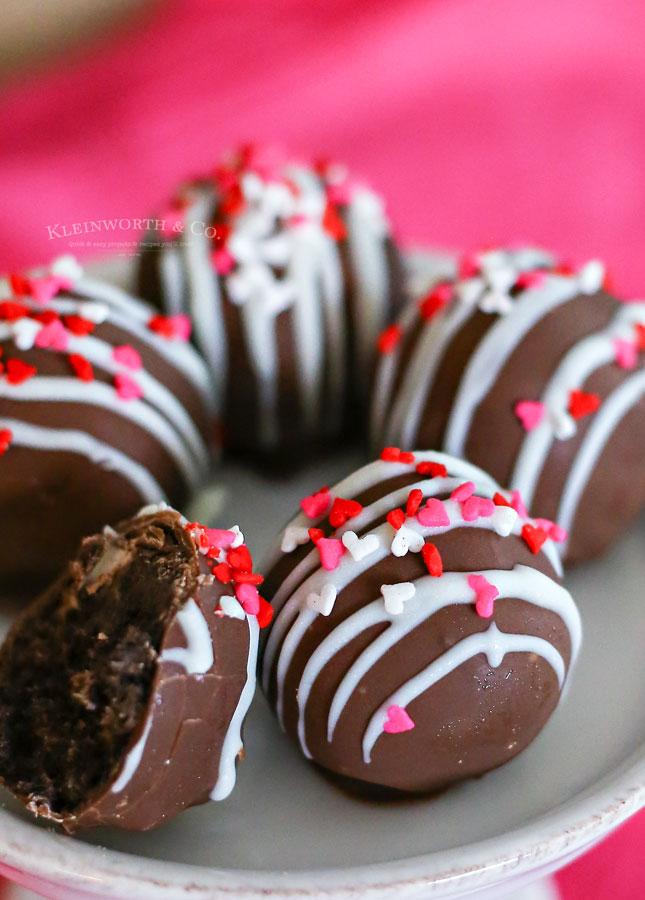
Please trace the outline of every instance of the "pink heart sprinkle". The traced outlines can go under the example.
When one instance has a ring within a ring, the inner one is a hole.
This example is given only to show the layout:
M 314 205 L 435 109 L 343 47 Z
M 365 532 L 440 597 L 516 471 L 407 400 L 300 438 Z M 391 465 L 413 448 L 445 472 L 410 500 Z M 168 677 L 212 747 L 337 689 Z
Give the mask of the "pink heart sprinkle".
M 561 543 L 567 540 L 568 532 L 564 528 L 548 519 L 536 518 L 535 521 L 536 526 L 543 529 L 548 535 L 550 539 L 557 543 Z
M 129 345 L 122 345 L 114 348 L 112 355 L 115 362 L 132 370 L 140 370 L 142 366 L 141 356 L 135 348 Z
M 192 323 L 190 318 L 185 314 L 176 314 L 168 317 L 168 321 L 171 323 L 173 330 L 173 337 L 178 340 L 189 341 L 192 333 Z
M 308 518 L 315 519 L 325 514 L 331 503 L 331 495 L 326 491 L 320 491 L 302 499 L 300 503 L 300 507 Z
M 482 575 L 471 574 L 468 578 L 468 584 L 474 591 L 476 595 L 476 602 L 475 606 L 477 614 L 484 618 L 490 618 L 494 610 L 494 600 L 499 594 L 499 590 L 493 585 Z
M 129 401 L 142 398 L 144 394 L 140 385 L 126 374 L 120 373 L 114 376 L 114 384 L 120 398 L 125 401 Z
M 64 351 L 68 348 L 69 336 L 67 331 L 60 320 L 55 319 L 47 325 L 43 326 L 34 339 L 34 343 L 37 347 L 44 348 L 49 348 L 60 351 Z
M 543 419 L 545 412 L 545 407 L 541 402 L 533 401 L 521 401 L 516 404 L 515 408 L 515 412 L 525 430 L 530 431 L 537 427 Z
M 223 275 L 230 273 L 235 266 L 236 263 L 235 259 L 227 248 L 223 247 L 216 250 L 212 253 L 211 258 L 214 267 L 218 274 Z
M 235 532 L 229 530 L 209 528 L 205 528 L 205 532 L 207 537 L 209 548 L 214 547 L 218 549 L 226 549 L 231 545 L 237 536 Z
M 450 499 L 459 502 L 464 502 L 473 495 L 475 487 L 473 482 L 469 481 L 469 482 L 464 483 L 455 489 L 452 493 Z
M 345 547 L 340 539 L 330 538 L 319 538 L 316 545 L 320 555 L 321 564 L 324 569 L 330 571 L 337 568 L 341 558 L 345 552 Z
M 435 498 L 429 498 L 426 502 L 426 506 L 420 509 L 417 514 L 417 518 L 420 524 L 425 527 L 434 527 L 432 528 L 446 527 L 450 525 L 450 519 L 443 502 Z
M 614 346 L 616 363 L 623 369 L 633 369 L 637 365 L 638 353 L 637 343 L 621 339 L 614 340 Z
M 260 600 L 259 593 L 256 587 L 249 583 L 242 583 L 237 585 L 235 589 L 236 597 L 242 606 L 245 612 L 249 615 L 258 615 L 260 608 Z
M 397 705 L 391 705 L 387 711 L 387 718 L 383 726 L 383 730 L 390 734 L 402 733 L 413 729 L 416 725 L 404 709 Z
M 462 509 L 462 518 L 466 521 L 472 522 L 481 517 L 486 518 L 492 516 L 495 511 L 495 503 L 490 499 L 473 496 L 464 502 Z
M 36 302 L 42 304 L 46 304 L 61 290 L 68 290 L 72 288 L 73 284 L 69 279 L 58 276 L 53 275 L 29 279 L 31 293 Z
M 520 493 L 517 489 L 511 493 L 511 505 L 513 509 L 517 512 L 520 518 L 528 518 L 528 512 L 525 506 Z

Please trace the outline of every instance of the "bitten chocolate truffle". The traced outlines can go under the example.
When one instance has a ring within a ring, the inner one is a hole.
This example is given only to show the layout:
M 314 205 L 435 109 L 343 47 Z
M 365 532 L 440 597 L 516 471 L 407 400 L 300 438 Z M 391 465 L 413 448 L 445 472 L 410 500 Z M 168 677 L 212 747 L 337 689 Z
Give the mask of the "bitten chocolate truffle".
M 4 282 L 0 307 L 0 538 L 0 591 L 6 595 L 32 595 L 51 582 L 75 551 L 80 540 L 108 523 L 133 515 L 143 504 L 164 501 L 180 506 L 207 479 L 213 425 L 209 371 L 189 342 L 190 322 L 185 316 L 165 317 L 116 288 L 86 276 L 74 260 L 65 256 L 37 276 L 13 276 Z
M 419 304 L 410 304 L 383 350 L 373 402 L 373 431 L 375 444 L 393 443 L 404 448 L 438 448 L 482 466 L 501 483 L 517 490 L 535 515 L 557 521 L 569 534 L 562 549 L 566 564 L 574 564 L 601 554 L 621 534 L 645 503 L 645 303 L 622 303 L 606 292 L 603 264 L 593 261 L 576 270 L 557 264 L 549 255 L 537 250 L 490 250 L 464 258 L 458 280 L 440 284 Z
M 170 507 L 144 508 L 139 516 L 84 540 L 78 555 L 54 585 L 33 604 L 13 628 L 0 651 L 0 780 L 34 815 L 59 823 L 69 832 L 89 826 L 109 825 L 131 830 L 145 830 L 159 826 L 189 806 L 227 797 L 235 785 L 236 761 L 242 752 L 241 728 L 255 690 L 258 628 L 270 619 L 271 609 L 257 591 L 262 578 L 253 572 L 252 560 L 239 529 L 213 530 L 188 522 Z
M 158 217 L 159 230 L 151 230 L 142 249 L 139 282 L 140 295 L 169 313 L 188 312 L 195 321 L 195 341 L 212 368 L 226 446 L 258 459 L 288 451 L 291 460 L 303 458 L 303 451 L 324 446 L 344 429 L 354 428 L 365 413 L 375 360 L 375 338 L 402 305 L 404 283 L 401 264 L 381 198 L 353 178 L 343 166 L 327 163 L 315 166 L 285 159 L 267 148 L 244 147 L 203 178 L 180 188 L 169 209 Z
M 303 499 L 301 514 L 285 529 L 280 546 L 267 563 L 266 593 L 277 612 L 262 656 L 263 687 L 284 728 L 299 744 L 305 755 L 346 784 L 378 797 L 398 792 L 431 793 L 504 764 L 525 748 L 543 728 L 559 701 L 581 641 L 580 616 L 570 595 L 561 584 L 559 554 L 544 529 L 528 517 L 517 496 L 504 491 L 481 469 L 443 454 L 427 451 L 412 453 L 389 447 L 378 461 L 359 470 L 331 489 L 324 488 Z

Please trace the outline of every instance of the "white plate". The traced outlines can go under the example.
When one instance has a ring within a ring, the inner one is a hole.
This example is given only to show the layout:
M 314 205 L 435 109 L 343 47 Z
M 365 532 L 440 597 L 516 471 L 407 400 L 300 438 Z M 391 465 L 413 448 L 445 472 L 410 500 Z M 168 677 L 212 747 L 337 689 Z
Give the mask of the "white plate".
M 569 583 L 583 610 L 586 639 L 569 695 L 541 736 L 518 759 L 479 780 L 466 783 L 434 799 L 391 805 L 370 804 L 345 795 L 314 770 L 281 732 L 259 693 L 246 726 L 247 759 L 239 766 L 238 787 L 227 801 L 189 811 L 158 831 L 140 835 L 101 830 L 72 840 L 31 822 L 8 799 L 0 813 L 0 870 L 49 897 L 73 900 L 73 889 L 82 889 L 87 896 L 145 900 L 227 897 L 305 898 L 315 894 L 342 900 L 361 894 L 368 898 L 456 897 L 486 887 L 510 887 L 554 869 L 583 850 L 645 804 L 645 708 L 642 689 L 645 678 L 645 618 L 643 610 L 645 519 L 602 561 L 572 574 Z M 313 486 L 334 481 L 358 462 L 355 458 L 335 461 L 300 475 L 295 482 L 274 483 L 230 466 L 220 475 L 229 497 L 211 496 L 210 501 L 225 503 L 217 522 L 224 525 L 239 521 L 255 554 L 263 553 L 277 528 Z
M 527 751 L 505 767 L 433 799 L 397 804 L 371 804 L 345 795 L 309 765 L 279 729 L 259 693 L 246 726 L 247 758 L 238 769 L 238 787 L 227 801 L 191 810 L 158 831 L 140 835 L 100 830 L 72 840 L 31 822 L 5 794 L 0 812 L 0 872 L 53 900 L 106 897 L 127 900 L 250 900 L 308 900 L 315 896 L 336 900 L 405 900 L 424 897 L 498 896 L 571 860 L 645 804 L 645 618 L 643 614 L 645 518 L 605 559 L 572 574 L 568 584 L 583 609 L 585 641 L 570 693 L 542 734 Z M 322 483 L 332 484 L 362 461 L 348 456 L 300 474 L 295 481 L 272 482 L 240 469 L 227 467 L 217 476 L 226 493 L 216 490 L 201 499 L 206 511 L 218 508 L 217 523 L 225 526 L 239 521 L 258 559 L 305 493 Z

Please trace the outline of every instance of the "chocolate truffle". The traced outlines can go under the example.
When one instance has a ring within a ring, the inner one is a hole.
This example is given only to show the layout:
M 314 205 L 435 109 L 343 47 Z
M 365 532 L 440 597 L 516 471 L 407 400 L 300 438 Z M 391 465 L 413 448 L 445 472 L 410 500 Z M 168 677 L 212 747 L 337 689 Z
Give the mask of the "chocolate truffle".
M 357 428 L 357 406 L 363 418 L 375 361 L 375 339 L 401 305 L 404 289 L 401 265 L 381 198 L 351 177 L 344 167 L 328 163 L 315 166 L 284 159 L 270 150 L 246 146 L 215 169 L 208 177 L 181 187 L 166 214 L 160 216 L 141 249 L 139 293 L 169 313 L 188 312 L 195 321 L 195 341 L 212 368 L 226 446 L 256 458 L 276 457 L 287 448 L 291 459 L 302 458 L 302 449 L 323 446 L 351 424 Z
M 188 339 L 190 324 L 185 317 L 165 317 L 112 286 L 86 277 L 72 258 L 60 258 L 50 269 L 32 277 L 13 276 L 5 282 L 0 305 L 0 453 L 0 591 L 6 595 L 28 595 L 50 583 L 73 553 L 84 536 L 135 513 L 143 504 L 165 501 L 182 504 L 208 477 L 212 423 L 210 375 Z
M 555 263 L 545 252 L 531 250 L 490 250 L 465 258 L 457 281 L 439 284 L 421 303 L 409 305 L 388 341 L 380 340 L 383 352 L 375 385 L 373 427 L 375 444 L 393 443 L 404 448 L 438 448 L 482 466 L 501 483 L 518 492 L 535 515 L 557 521 L 570 534 L 564 545 L 565 564 L 573 564 L 601 554 L 632 520 L 645 503 L 645 303 L 622 303 L 607 293 L 603 266 L 595 260 L 576 270 Z
M 141 831 L 161 825 L 189 806 L 226 798 L 235 785 L 236 761 L 242 752 L 241 727 L 255 690 L 258 629 L 270 617 L 270 608 L 258 593 L 251 557 L 239 529 L 213 530 L 188 522 L 175 511 L 163 505 L 142 510 L 139 516 L 84 540 L 75 560 L 14 626 L 0 652 L 0 780 L 37 816 L 59 823 L 69 832 L 83 827 L 106 825 Z
M 577 607 L 561 584 L 559 555 L 544 529 L 526 517 L 517 497 L 505 492 L 479 468 L 440 453 L 426 451 L 411 453 L 388 447 L 380 458 L 330 489 L 324 488 L 301 501 L 302 513 L 286 528 L 279 548 L 267 563 L 265 593 L 277 611 L 261 661 L 264 689 L 286 731 L 299 742 L 304 754 L 345 783 L 374 796 L 398 792 L 429 793 L 502 765 L 524 749 L 539 733 L 558 703 L 580 644 L 581 628 Z

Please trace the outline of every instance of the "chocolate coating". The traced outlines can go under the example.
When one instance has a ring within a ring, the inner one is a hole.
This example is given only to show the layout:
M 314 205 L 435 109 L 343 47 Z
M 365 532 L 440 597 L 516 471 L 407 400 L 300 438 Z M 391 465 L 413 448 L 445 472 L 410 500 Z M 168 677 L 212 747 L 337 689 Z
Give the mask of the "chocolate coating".
M 212 422 L 209 374 L 190 344 L 166 339 L 148 327 L 156 312 L 113 287 L 87 280 L 79 271 L 69 289 L 59 291 L 44 304 L 26 292 L 0 304 L 0 348 L 6 369 L 0 383 L 0 431 L 7 430 L 12 437 L 0 461 L 0 591 L 7 597 L 32 596 L 54 578 L 84 536 L 135 513 L 144 504 L 166 500 L 181 506 L 208 475 Z M 35 368 L 35 373 L 20 384 L 9 378 L 10 359 Z M 54 318 L 61 331 L 48 343 L 34 318 L 42 315 Z M 130 398 L 116 387 L 120 377 L 141 388 L 142 396 Z M 71 363 L 78 359 L 90 369 L 83 381 Z M 55 277 L 47 274 L 34 279 L 36 283 Z
M 234 785 L 235 760 L 240 750 L 239 730 L 253 693 L 258 629 L 254 616 L 222 614 L 219 600 L 230 591 L 212 576 L 180 514 L 168 509 L 148 513 L 84 541 L 78 556 L 56 582 L 16 623 L 0 652 L 0 779 L 34 814 L 60 824 L 69 831 L 103 824 L 131 830 L 146 830 L 161 825 L 189 806 L 206 802 L 216 788 L 218 800 L 227 795 Z
M 645 304 L 623 304 L 601 288 L 602 270 L 593 262 L 578 273 L 562 272 L 538 251 L 492 251 L 489 255 L 479 254 L 484 265 L 458 280 L 449 288 L 450 299 L 429 318 L 409 307 L 403 338 L 391 357 L 381 359 L 373 405 L 373 438 L 377 445 L 389 443 L 406 448 L 439 448 L 471 460 L 511 489 L 519 489 L 536 516 L 558 522 L 570 532 L 563 554 L 567 566 L 601 555 L 627 527 L 645 503 L 645 464 L 639 449 L 645 441 L 644 341 L 637 328 L 645 324 Z M 599 409 L 574 417 L 570 412 L 570 396 L 575 390 L 597 397 Z M 522 402 L 543 403 L 542 419 L 526 428 L 516 410 Z M 496 375 L 479 396 L 479 378 L 469 379 L 469 373 L 486 359 Z M 625 343 L 634 357 L 620 360 L 615 341 Z M 501 269 L 508 285 L 504 290 L 493 287 Z M 542 274 L 528 287 L 521 279 L 540 270 Z M 523 327 L 531 306 L 536 313 L 529 328 Z M 465 424 L 462 431 L 453 427 L 461 415 Z
M 433 793 L 463 779 L 480 775 L 512 759 L 537 736 L 554 710 L 579 645 L 580 619 L 571 597 L 560 585 L 558 557 L 549 541 L 536 556 L 520 533 L 524 523 L 513 511 L 496 506 L 494 515 L 467 522 L 450 494 L 461 483 L 472 479 L 477 497 L 492 497 L 499 487 L 482 471 L 440 454 L 417 452 L 414 463 L 379 462 L 360 470 L 329 491 L 333 498 L 356 499 L 364 506 L 359 515 L 334 531 L 326 515 L 312 521 L 300 514 L 290 528 L 317 527 L 334 540 L 351 530 L 360 538 L 378 539 L 378 546 L 356 560 L 347 549 L 336 568 L 321 568 L 322 554 L 308 541 L 290 552 L 276 552 L 267 565 L 265 592 L 278 610 L 261 661 L 264 690 L 287 731 L 315 763 L 342 779 L 340 783 L 377 798 L 397 793 Z M 395 556 L 390 545 L 398 532 L 385 518 L 389 509 L 404 509 L 411 489 L 421 489 L 424 499 L 442 500 L 451 525 L 435 528 L 422 527 L 415 515 L 407 516 L 404 526 L 433 544 L 442 561 L 443 574 L 432 577 L 419 546 Z M 490 618 L 478 612 L 468 576 L 481 573 L 500 590 Z M 399 613 L 386 609 L 382 587 L 410 585 L 416 588 Z M 338 592 L 329 615 L 312 612 L 309 597 L 320 592 L 332 585 Z M 390 734 L 385 727 L 392 705 L 404 709 L 414 727 Z M 431 460 L 447 465 L 447 477 L 422 477 L 415 471 L 416 463 Z M 431 671 L 439 673 L 433 683 L 404 695 L 416 678 Z M 496 656 L 488 638 L 506 648 Z
M 379 198 L 366 189 L 353 184 L 339 167 L 314 167 L 281 161 L 267 164 L 262 151 L 245 148 L 208 178 L 181 187 L 173 203 L 173 215 L 182 217 L 182 236 L 163 241 L 153 232 L 142 247 L 138 278 L 139 294 L 166 311 L 188 310 L 196 319 L 195 339 L 215 374 L 225 447 L 236 454 L 277 464 L 288 455 L 290 464 L 331 448 L 339 435 L 356 438 L 364 433 L 367 398 L 375 361 L 374 345 L 378 334 L 404 304 L 404 279 L 401 261 Z

